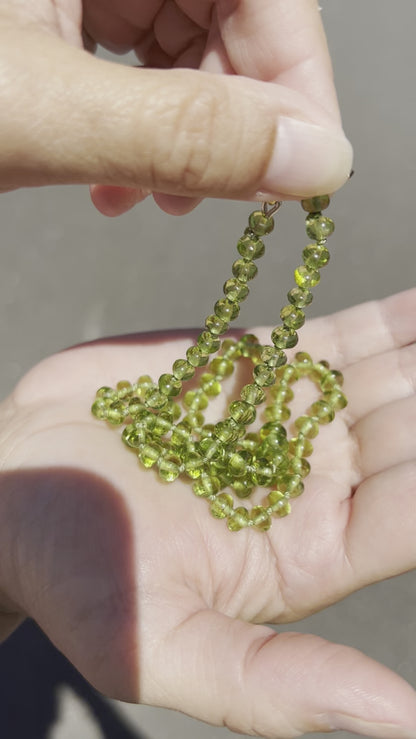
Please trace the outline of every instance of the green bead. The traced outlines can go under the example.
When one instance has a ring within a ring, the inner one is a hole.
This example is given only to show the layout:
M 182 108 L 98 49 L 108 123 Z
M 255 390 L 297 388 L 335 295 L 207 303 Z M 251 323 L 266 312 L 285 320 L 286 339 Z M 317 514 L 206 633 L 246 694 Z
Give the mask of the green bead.
M 298 286 L 293 288 L 288 292 L 287 296 L 289 301 L 298 308 L 302 308 L 305 307 L 311 303 L 313 299 L 313 295 L 308 288 Z
M 168 399 L 166 395 L 162 393 L 158 390 L 150 388 L 146 393 L 145 398 L 145 404 L 146 406 L 156 410 L 160 410 L 167 405 Z
M 224 334 L 228 330 L 229 326 L 228 322 L 223 320 L 216 315 L 212 314 L 207 317 L 205 321 L 205 325 L 208 330 L 211 334 L 218 335 Z
M 221 342 L 217 336 L 213 336 L 210 331 L 204 331 L 197 337 L 197 347 L 205 354 L 215 353 L 219 349 Z
M 348 402 L 346 397 L 339 388 L 324 393 L 323 400 L 329 404 L 334 410 L 341 410 L 347 406 Z
M 306 232 L 309 238 L 311 238 L 319 242 L 324 241 L 333 233 L 335 227 L 333 220 L 318 213 L 308 215 L 306 219 Z
M 281 492 L 277 490 L 273 490 L 268 494 L 267 498 L 269 505 L 270 511 L 279 517 L 283 517 L 287 515 L 291 512 L 291 507 L 285 495 Z
M 274 472 L 273 467 L 267 459 L 261 458 L 256 460 L 252 477 L 253 483 L 258 486 L 264 487 L 271 484 Z
M 216 518 L 222 519 L 228 517 L 232 513 L 234 501 L 231 495 L 225 493 L 221 493 L 216 496 L 215 500 L 211 503 L 210 510 L 211 514 Z
M 258 505 L 253 507 L 250 512 L 250 520 L 255 527 L 262 531 L 269 531 L 272 522 L 269 514 L 266 509 L 262 506 Z
M 162 412 L 156 415 L 152 431 L 153 435 L 161 437 L 169 433 L 172 427 L 172 421 L 170 415 L 162 411 Z
M 263 242 L 258 238 L 254 237 L 249 234 L 245 234 L 239 241 L 237 245 L 237 249 L 240 254 L 243 258 L 251 260 L 257 259 L 263 256 L 265 251 L 265 247 Z
M 287 439 L 287 432 L 285 428 L 281 423 L 277 422 L 269 422 L 264 424 L 260 430 L 260 438 L 264 439 L 268 437 L 272 437 L 276 439 L 280 442 L 285 442 Z
M 91 412 L 96 418 L 101 420 L 106 419 L 108 411 L 108 403 L 102 398 L 98 398 L 93 404 L 91 408 Z
M 111 425 L 120 425 L 123 421 L 127 414 L 127 410 L 122 402 L 117 400 L 111 403 L 107 410 L 106 419 Z
M 188 452 L 183 455 L 184 470 L 188 477 L 195 480 L 200 477 L 203 469 L 204 461 L 198 453 L 192 452 Z
M 173 374 L 164 373 L 160 377 L 158 383 L 159 391 L 164 395 L 171 397 L 177 396 L 181 392 L 182 386 L 182 382 L 176 378 Z
M 223 378 L 230 376 L 234 370 L 234 365 L 232 361 L 223 357 L 219 356 L 214 358 L 211 362 L 209 366 L 210 370 L 214 373 L 215 376 Z
M 240 393 L 241 399 L 253 405 L 257 405 L 263 402 L 265 398 L 265 393 L 259 385 L 254 384 L 248 384 L 243 387 Z
M 226 281 L 223 287 L 224 293 L 229 301 L 234 302 L 241 302 L 247 297 L 249 293 L 249 289 L 246 284 L 242 283 L 236 278 L 231 278 Z
M 202 427 L 205 421 L 204 416 L 201 411 L 197 410 L 190 410 L 183 419 L 182 423 L 191 429 L 196 429 Z
M 238 345 L 240 349 L 241 356 L 248 358 L 252 357 L 256 355 L 258 351 L 260 346 L 258 338 L 253 334 L 246 333 L 239 340 Z
M 163 480 L 167 482 L 171 482 L 175 480 L 179 476 L 181 469 L 181 461 L 179 457 L 172 454 L 166 454 L 159 459 L 158 464 L 158 469 L 159 475 Z
M 195 367 L 203 366 L 207 364 L 209 356 L 207 352 L 202 351 L 199 347 L 195 346 L 187 348 L 186 355 L 187 359 L 190 364 Z
M 137 429 L 133 424 L 128 424 L 124 429 L 122 435 L 122 440 L 127 446 L 131 448 L 137 449 L 145 442 L 146 436 L 146 432 L 141 428 Z
M 162 448 L 158 444 L 144 444 L 144 446 L 140 451 L 138 456 L 142 464 L 147 468 L 152 468 L 159 459 L 162 453 Z
M 132 384 L 128 381 L 127 380 L 123 380 L 118 382 L 116 386 L 117 396 L 119 399 L 123 399 L 127 397 L 128 395 L 132 394 L 133 390 Z
M 208 398 L 206 394 L 200 390 L 193 390 L 186 393 L 183 399 L 183 403 L 186 408 L 194 411 L 199 410 L 204 410 L 208 405 Z
M 136 391 L 135 389 L 136 394 L 139 398 L 144 399 L 149 389 L 155 389 L 156 387 L 152 379 L 149 375 L 143 375 L 138 378 L 136 385 Z
M 227 524 L 230 531 L 239 531 L 242 529 L 247 527 L 249 523 L 249 511 L 244 507 L 240 506 L 234 509 L 234 510 L 228 519 Z
M 200 382 L 200 386 L 206 395 L 210 397 L 215 397 L 221 393 L 221 384 L 214 374 L 208 373 L 204 373 L 201 377 Z
M 189 379 L 193 377 L 195 373 L 195 367 L 190 364 L 187 360 L 183 359 L 178 359 L 173 363 L 172 370 L 173 374 L 177 380 L 185 380 Z
M 300 435 L 290 440 L 289 445 L 289 452 L 297 457 L 306 457 L 311 455 L 313 451 L 313 447 L 311 441 L 307 438 Z
M 220 459 L 224 457 L 224 449 L 220 441 L 214 435 L 211 437 L 207 437 L 203 439 L 197 444 L 197 448 L 198 452 L 205 462 L 207 462 L 216 459 L 216 460 Z M 215 425 L 214 430 L 215 432 Z
M 129 414 L 136 419 L 145 409 L 140 399 L 134 394 L 130 399 L 128 405 Z
M 301 375 L 306 374 L 312 370 L 313 366 L 313 361 L 311 356 L 306 352 L 297 352 L 295 355 L 295 359 L 294 364 L 298 370 Z
M 227 338 L 223 340 L 221 348 L 222 353 L 225 359 L 230 360 L 234 360 L 238 359 L 241 355 L 240 349 L 237 342 L 231 338 Z
M 264 346 L 261 351 L 260 356 L 261 362 L 269 367 L 269 368 L 276 369 L 282 366 L 287 362 L 287 358 L 285 354 L 282 349 L 277 349 L 273 346 Z
M 215 304 L 214 308 L 214 312 L 221 320 L 229 322 L 235 319 L 238 315 L 240 309 L 238 303 L 232 302 L 226 298 L 220 298 Z
M 282 377 L 282 381 L 283 381 L 289 384 L 293 384 L 295 382 L 299 379 L 299 373 L 296 367 L 292 364 L 288 364 L 283 370 Z
M 255 421 L 256 415 L 256 410 L 253 405 L 245 401 L 238 401 L 238 400 L 231 403 L 229 407 L 229 413 L 232 419 L 238 423 L 248 425 Z
M 243 259 L 239 259 L 234 262 L 232 266 L 232 273 L 240 282 L 245 283 L 253 279 L 257 275 L 258 269 L 256 264 L 252 261 L 247 261 Z
M 278 349 L 286 349 L 293 348 L 298 342 L 298 336 L 295 330 L 285 326 L 281 326 L 272 330 L 271 339 L 274 345 Z
M 318 435 L 319 431 L 319 425 L 317 421 L 309 416 L 303 415 L 295 420 L 295 426 L 300 434 L 307 438 L 314 438 Z
M 253 432 L 248 432 L 240 442 L 243 449 L 243 451 L 247 451 L 249 453 L 254 453 L 259 445 L 259 437 L 257 433 Z
M 303 478 L 307 476 L 310 472 L 311 467 L 309 463 L 305 458 L 301 457 L 293 457 L 290 461 L 288 468 L 288 472 L 291 474 L 299 475 Z
M 240 436 L 242 430 L 245 428 L 239 424 L 232 419 L 226 419 L 215 424 L 215 429 L 214 434 L 222 443 L 227 444 L 231 443 L 237 440 Z
M 310 408 L 310 413 L 317 419 L 319 424 L 327 424 L 333 421 L 335 416 L 335 412 L 332 406 L 326 401 L 322 400 L 317 400 Z
M 301 203 L 302 208 L 309 213 L 316 213 L 326 209 L 330 203 L 330 199 L 328 195 L 322 195 L 320 196 L 316 196 L 302 200 Z
M 113 388 L 106 386 L 102 386 L 104 387 L 100 387 L 96 394 L 96 398 L 98 399 L 102 399 L 107 400 L 110 402 L 112 401 L 116 401 L 118 398 L 116 391 L 112 389 Z
M 305 316 L 304 312 L 300 309 L 291 304 L 282 308 L 280 315 L 281 319 L 286 327 L 293 330 L 296 330 L 302 327 L 305 321 Z
M 207 473 L 203 472 L 198 480 L 194 484 L 192 487 L 193 493 L 199 497 L 208 498 L 216 494 L 221 488 L 220 482 L 217 477 L 208 475 Z
M 191 439 L 191 434 L 188 428 L 180 424 L 179 424 L 172 429 L 171 439 L 171 443 L 173 447 L 178 448 L 186 447 L 189 443 Z
M 305 266 L 311 269 L 320 269 L 327 265 L 330 258 L 330 254 L 327 248 L 323 245 L 310 244 L 303 251 L 303 258 Z
M 295 475 L 285 474 L 280 478 L 279 483 L 279 487 L 286 495 L 285 497 L 293 498 L 297 497 L 303 493 L 304 489 L 304 485 L 301 479 L 300 475 L 294 474 Z
M 290 418 L 291 414 L 290 408 L 284 405 L 279 407 L 277 406 L 268 406 L 265 410 L 264 414 L 267 421 L 271 421 L 286 422 Z
M 318 271 L 309 269 L 306 265 L 301 265 L 295 270 L 294 274 L 295 280 L 298 286 L 302 288 L 310 288 L 314 287 L 319 284 L 320 279 L 320 275 Z
M 235 452 L 230 455 L 228 459 L 228 466 L 230 471 L 234 477 L 240 477 L 246 474 L 247 468 L 247 460 L 246 456 L 244 452 L 240 453 Z
M 320 387 L 324 392 L 331 391 L 337 386 L 339 387 L 343 385 L 344 379 L 342 373 L 337 370 L 328 370 L 320 380 Z
M 253 373 L 254 381 L 258 386 L 265 387 L 270 386 L 274 384 L 276 380 L 276 376 L 275 371 L 264 364 L 260 363 L 254 367 Z
M 249 222 L 249 227 L 253 232 L 257 236 L 262 236 L 268 234 L 273 230 L 274 226 L 274 220 L 271 216 L 267 216 L 260 210 L 256 210 L 250 214 L 248 222 Z

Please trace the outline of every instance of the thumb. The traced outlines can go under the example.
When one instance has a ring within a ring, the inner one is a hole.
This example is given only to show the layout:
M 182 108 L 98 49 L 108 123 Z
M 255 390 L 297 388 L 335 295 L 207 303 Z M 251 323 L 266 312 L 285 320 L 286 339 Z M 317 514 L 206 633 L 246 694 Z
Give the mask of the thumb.
M 152 653 L 150 661 L 158 679 L 149 678 L 153 694 L 141 696 L 153 704 L 166 704 L 166 696 L 170 697 L 168 707 L 176 708 L 208 722 L 224 725 L 237 732 L 290 739 L 308 732 L 325 732 L 342 729 L 373 737 L 403 739 L 416 738 L 416 693 L 404 680 L 386 668 L 353 649 L 328 642 L 316 636 L 292 633 L 277 634 L 270 628 L 234 620 L 216 612 L 203 610 L 197 613 L 172 632 L 169 641 L 164 640 L 159 660 Z
M 303 96 L 286 88 L 245 78 L 184 69 L 162 70 L 131 68 L 96 59 L 83 50 L 72 47 L 54 36 L 32 30 L 2 33 L 1 46 L 2 80 L 0 92 L 0 188 L 61 183 L 99 183 L 183 196 L 255 199 L 258 192 L 270 195 L 306 196 L 336 190 L 347 179 L 351 166 L 351 147 L 340 129 L 323 127 L 312 120 Z

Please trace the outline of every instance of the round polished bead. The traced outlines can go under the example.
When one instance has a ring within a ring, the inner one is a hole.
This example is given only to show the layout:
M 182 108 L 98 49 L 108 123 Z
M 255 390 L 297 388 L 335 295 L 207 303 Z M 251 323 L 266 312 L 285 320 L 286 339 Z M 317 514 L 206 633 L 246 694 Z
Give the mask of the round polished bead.
M 216 314 L 211 314 L 206 318 L 205 323 L 206 328 L 214 335 L 220 335 L 224 334 L 228 330 L 229 326 L 228 322 L 220 318 Z
M 135 420 L 146 410 L 144 407 L 140 399 L 135 394 L 129 399 L 128 406 L 129 413 Z
M 189 428 L 181 424 L 177 424 L 172 430 L 171 438 L 171 442 L 172 446 L 176 448 L 180 448 L 188 446 L 191 439 L 191 434 Z
M 272 521 L 270 515 L 267 511 L 263 506 L 258 505 L 253 507 L 250 512 L 250 520 L 254 526 L 258 529 L 262 531 L 267 531 L 270 529 Z
M 295 331 L 303 326 L 305 319 L 305 313 L 300 309 L 295 307 L 295 306 L 291 304 L 282 308 L 280 315 L 281 319 L 286 327 Z
M 144 398 L 150 388 L 156 389 L 156 386 L 152 379 L 149 375 L 141 375 L 138 379 L 136 385 L 136 395 L 142 399 Z
M 225 444 L 231 443 L 237 440 L 240 436 L 242 430 L 244 430 L 244 427 L 232 419 L 226 419 L 215 424 L 215 435 L 219 440 Z
M 116 401 L 118 398 L 116 391 L 112 388 L 107 386 L 100 387 L 96 394 L 96 398 L 107 400 L 110 402 L 112 401 Z
M 194 480 L 198 479 L 201 475 L 204 465 L 204 461 L 198 453 L 194 452 L 186 452 L 183 456 L 183 460 L 184 470 L 187 476 Z
M 328 370 L 323 376 L 320 381 L 320 385 L 321 389 L 325 392 L 333 390 L 335 386 L 342 387 L 344 380 L 344 378 L 341 372 L 337 370 Z
M 277 349 L 273 346 L 264 346 L 261 351 L 260 356 L 261 362 L 268 366 L 270 368 L 276 369 L 282 366 L 287 363 L 287 358 L 283 350 Z
M 284 423 L 289 419 L 291 415 L 291 409 L 287 406 L 283 405 L 281 406 L 267 406 L 264 412 L 265 418 L 269 421 L 276 421 Z
M 232 488 L 238 498 L 243 499 L 248 498 L 252 494 L 254 487 L 252 481 L 246 476 L 233 480 L 232 484 Z
M 255 420 L 256 416 L 256 411 L 255 407 L 251 404 L 245 401 L 238 400 L 232 402 L 229 407 L 229 413 L 232 419 L 238 423 L 241 423 L 245 425 L 249 425 Z
M 244 507 L 240 506 L 236 508 L 228 518 L 227 525 L 230 531 L 239 531 L 242 529 L 247 527 L 249 523 L 249 511 Z
M 207 364 L 209 358 L 209 354 L 207 352 L 203 351 L 197 346 L 192 346 L 187 349 L 186 354 L 187 359 L 189 363 L 195 367 L 203 366 Z
M 274 490 L 269 493 L 267 497 L 268 503 L 272 513 L 280 517 L 283 517 L 287 515 L 291 512 L 291 508 L 290 504 L 285 495 L 281 492 L 277 490 Z
M 311 441 L 307 438 L 300 435 L 290 440 L 289 445 L 289 452 L 297 457 L 306 457 L 311 455 L 313 451 L 313 446 Z
M 274 226 L 274 219 L 270 216 L 265 215 L 260 209 L 251 213 L 249 217 L 249 227 L 253 232 L 257 236 L 262 236 L 268 234 L 273 230 Z
M 339 388 L 324 393 L 323 400 L 328 403 L 335 410 L 341 410 L 347 406 L 348 402 L 346 397 Z
M 220 482 L 217 477 L 208 475 L 207 473 L 203 472 L 199 478 L 192 487 L 194 493 L 199 497 L 209 498 L 217 493 L 221 488 Z
M 271 336 L 272 341 L 275 347 L 279 349 L 286 349 L 293 348 L 298 342 L 298 336 L 295 330 L 285 326 L 281 326 L 273 329 Z
M 144 443 L 146 439 L 146 433 L 143 428 L 137 428 L 132 424 L 128 424 L 124 429 L 122 435 L 122 439 L 125 444 L 131 448 L 137 449 Z
M 228 360 L 232 360 L 233 361 L 237 359 L 241 356 L 241 352 L 237 342 L 233 339 L 227 338 L 223 340 L 221 348 L 222 355 Z
M 240 254 L 243 258 L 251 260 L 257 259 L 263 256 L 265 251 L 265 246 L 261 239 L 258 238 L 249 234 L 245 234 L 239 241 L 237 245 L 237 249 Z
M 286 493 L 286 497 L 293 498 L 297 497 L 303 493 L 304 489 L 304 485 L 301 479 L 300 475 L 295 474 L 291 475 L 289 474 L 285 474 L 280 478 L 279 483 L 279 488 Z
M 215 397 L 221 393 L 221 384 L 214 374 L 210 373 L 205 373 L 201 376 L 200 383 L 201 388 L 207 396 L 211 397 Z
M 254 367 L 253 374 L 254 382 L 261 387 L 265 387 L 273 385 L 276 381 L 276 377 L 275 370 L 267 366 L 266 364 L 260 363 Z
M 202 427 L 205 421 L 204 416 L 201 411 L 197 410 L 190 410 L 184 417 L 182 423 L 186 426 L 191 429 L 196 429 Z
M 311 416 L 303 415 L 295 420 L 295 426 L 299 433 L 303 436 L 310 439 L 314 438 L 318 435 L 319 431 L 319 425 L 316 419 L 311 418 Z
M 299 378 L 299 373 L 297 369 L 294 365 L 291 364 L 283 368 L 282 377 L 282 381 L 288 384 L 292 384 L 296 382 Z
M 215 304 L 214 309 L 214 313 L 221 319 L 225 321 L 229 322 L 235 319 L 238 315 L 240 309 L 238 303 L 230 301 L 226 298 L 220 298 Z
M 108 408 L 106 416 L 106 420 L 112 425 L 120 425 L 124 420 L 128 412 L 126 408 L 122 402 L 117 400 L 111 403 Z
M 190 364 L 187 360 L 183 359 L 178 359 L 173 363 L 172 368 L 172 372 L 177 380 L 185 380 L 189 379 L 193 377 L 195 373 L 195 367 Z
M 273 437 L 281 441 L 286 441 L 287 437 L 287 432 L 284 426 L 279 422 L 269 422 L 264 424 L 260 430 L 259 434 L 261 439 L 268 437 Z
M 96 418 L 101 420 L 106 419 L 109 405 L 104 398 L 98 398 L 93 404 L 91 408 L 91 412 Z
M 182 387 L 182 382 L 176 378 L 173 374 L 165 373 L 159 377 L 158 386 L 160 392 L 169 397 L 173 397 L 178 395 L 181 391 Z
M 270 485 L 273 478 L 274 471 L 273 467 L 269 461 L 265 458 L 257 459 L 254 465 L 254 470 L 252 474 L 252 479 L 254 484 L 263 487 Z
M 181 461 L 179 457 L 172 454 L 165 454 L 159 459 L 158 464 L 158 469 L 159 475 L 164 481 L 169 482 L 173 482 L 179 476 L 181 469 Z
M 295 270 L 294 274 L 295 280 L 298 286 L 302 288 L 312 288 L 319 284 L 320 279 L 320 275 L 318 271 L 309 269 L 306 265 L 301 265 Z
M 232 268 L 232 272 L 234 276 L 241 282 L 245 283 L 253 279 L 257 275 L 258 269 L 256 264 L 252 261 L 241 259 L 234 261 Z
M 236 452 L 230 455 L 228 459 L 228 465 L 229 469 L 233 476 L 240 477 L 246 474 L 247 468 L 247 459 L 245 454 Z
M 288 292 L 287 296 L 289 301 L 298 308 L 301 308 L 305 307 L 311 303 L 313 299 L 313 294 L 309 289 L 305 287 L 300 287 L 298 286 L 293 288 Z
M 251 404 L 257 405 L 261 403 L 265 400 L 265 394 L 264 390 L 256 384 L 252 383 L 253 384 L 248 384 L 243 387 L 240 394 L 241 399 Z
M 335 416 L 335 412 L 333 408 L 327 401 L 323 400 L 319 400 L 312 404 L 310 409 L 310 413 L 317 419 L 319 424 L 327 424 L 333 421 Z
M 145 444 L 138 454 L 140 460 L 144 467 L 149 468 L 153 467 L 154 465 L 159 459 L 162 453 L 162 446 L 152 443 L 148 443 L 150 444 Z
M 155 415 L 155 421 L 152 430 L 152 434 L 161 437 L 169 433 L 172 427 L 172 423 L 171 416 L 163 411 Z
M 307 476 L 310 472 L 311 467 L 309 463 L 305 458 L 296 456 L 291 459 L 288 468 L 288 473 L 293 474 L 299 475 L 303 478 Z
M 227 359 L 223 357 L 219 356 L 214 358 L 210 363 L 209 368 L 213 372 L 215 376 L 223 378 L 230 376 L 234 370 L 234 365 L 231 359 Z
M 208 397 L 203 391 L 199 390 L 191 390 L 186 393 L 183 399 L 183 403 L 186 408 L 192 410 L 204 410 L 208 405 Z
M 306 232 L 309 238 L 311 238 L 317 241 L 325 241 L 333 232 L 335 227 L 333 220 L 318 213 L 316 214 L 310 214 L 306 219 Z
M 119 399 L 123 399 L 132 394 L 133 390 L 133 386 L 130 382 L 126 380 L 123 380 L 118 382 L 116 386 L 117 396 Z
M 327 248 L 323 245 L 312 244 L 303 249 L 303 258 L 305 266 L 311 269 L 320 269 L 327 265 L 330 258 L 330 254 Z
M 248 296 L 249 292 L 249 288 L 245 283 L 241 283 L 237 278 L 231 278 L 225 282 L 223 288 L 224 293 L 228 299 L 232 302 L 241 302 Z
M 219 338 L 215 336 L 209 331 L 204 331 L 197 337 L 197 346 L 201 351 L 201 352 L 210 354 L 215 352 L 219 349 L 221 342 Z
M 302 208 L 309 213 L 316 213 L 326 209 L 330 203 L 330 197 L 327 195 L 322 195 L 320 196 L 316 196 L 302 200 L 301 203 Z
M 146 406 L 156 410 L 160 410 L 166 406 L 168 399 L 166 395 L 162 393 L 158 390 L 150 388 L 146 393 L 144 400 Z
M 210 510 L 211 514 L 216 518 L 220 518 L 220 519 L 228 517 L 232 513 L 234 501 L 231 495 L 225 493 L 221 493 L 216 496 L 215 500 L 211 502 Z
M 253 334 L 246 334 L 239 340 L 238 344 L 242 357 L 251 357 L 257 353 L 260 346 L 258 338 Z
M 313 361 L 311 356 L 306 352 L 297 352 L 295 355 L 295 361 L 294 363 L 296 367 L 301 375 L 305 374 L 312 370 L 313 366 Z
M 205 462 L 215 459 L 218 459 L 224 457 L 224 449 L 220 441 L 214 436 L 201 439 L 197 445 L 198 452 Z
M 240 442 L 244 452 L 245 451 L 251 453 L 255 453 L 258 446 L 260 442 L 258 434 L 254 432 L 248 432 Z

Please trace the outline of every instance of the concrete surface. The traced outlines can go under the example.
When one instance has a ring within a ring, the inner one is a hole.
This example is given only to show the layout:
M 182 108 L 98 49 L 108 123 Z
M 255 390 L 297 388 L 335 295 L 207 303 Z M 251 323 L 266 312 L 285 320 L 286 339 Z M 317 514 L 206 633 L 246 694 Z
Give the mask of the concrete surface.
M 93 210 L 85 187 L 17 191 L 0 197 L 1 247 L 0 296 L 1 395 L 5 395 L 25 371 L 41 358 L 71 344 L 100 336 L 142 330 L 201 325 L 230 270 L 235 242 L 246 219 L 247 204 L 207 201 L 194 213 L 178 220 L 163 214 L 149 201 L 121 219 L 107 220 Z M 346 129 L 355 147 L 355 177 L 332 202 L 338 232 L 332 243 L 334 255 L 311 310 L 312 316 L 406 289 L 415 284 L 416 101 L 414 75 L 416 64 L 416 4 L 411 0 L 394 3 L 389 0 L 321 0 Z M 21 734 L 16 721 L 4 739 L 95 739 L 145 735 L 151 739 L 187 738 L 220 739 L 226 732 L 164 710 L 110 703 L 100 708 L 72 683 L 60 666 L 58 681 L 54 658 L 45 659 L 51 648 L 31 624 L 0 649 L 0 721 L 9 714 L 11 695 L 15 695 L 23 714 L 29 697 L 16 671 L 14 689 L 6 701 L 3 687 L 10 682 L 10 664 L 35 672 L 38 691 L 54 695 L 54 708 L 44 729 L 34 716 L 30 730 Z M 416 686 L 415 575 L 411 573 L 362 591 L 295 627 L 355 646 L 393 668 Z M 242 310 L 240 325 L 273 323 L 304 239 L 298 205 L 290 204 L 279 217 L 279 247 L 269 252 L 250 299 Z M 112 713 L 112 730 L 97 721 L 98 710 Z

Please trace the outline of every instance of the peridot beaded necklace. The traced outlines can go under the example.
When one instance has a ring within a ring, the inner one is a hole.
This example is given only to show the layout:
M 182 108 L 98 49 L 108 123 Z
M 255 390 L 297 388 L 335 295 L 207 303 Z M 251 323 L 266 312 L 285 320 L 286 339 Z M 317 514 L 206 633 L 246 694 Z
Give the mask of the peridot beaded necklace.
M 156 469 L 162 481 L 171 482 L 180 477 L 191 482 L 194 495 L 208 500 L 210 513 L 216 518 L 225 519 L 230 532 L 252 527 L 261 531 L 269 530 L 273 518 L 282 518 L 291 512 L 290 500 L 304 491 L 303 479 L 311 472 L 307 458 L 313 451 L 311 440 L 318 435 L 320 425 L 330 423 L 347 402 L 342 390 L 343 376 L 325 361 L 314 362 L 307 352 L 297 352 L 293 361 L 287 363 L 286 351 L 298 343 L 298 331 L 305 322 L 304 308 L 312 302 L 312 289 L 320 282 L 320 271 L 330 260 L 326 244 L 335 227 L 333 221 L 321 213 L 330 203 L 328 195 L 303 200 L 301 204 L 306 213 L 306 233 L 313 242 L 303 250 L 303 263 L 295 271 L 295 286 L 288 293 L 289 302 L 280 312 L 281 324 L 271 332 L 271 345 L 262 345 L 253 334 L 245 334 L 239 339 L 219 339 L 239 313 L 239 305 L 249 294 L 248 282 L 258 274 L 255 261 L 264 254 L 265 248 L 262 238 L 274 229 L 273 215 L 280 208 L 281 202 L 265 203 L 262 208 L 251 213 L 247 227 L 237 245 L 240 257 L 232 266 L 233 277 L 226 281 L 223 288 L 224 296 L 215 303 L 214 312 L 205 320 L 205 328 L 183 358 L 177 359 L 173 364 L 171 373 L 163 373 L 155 383 L 148 375 L 140 376 L 136 382 L 120 381 L 115 389 L 105 386 L 98 390 L 92 408 L 94 416 L 114 426 L 124 426 L 121 439 L 129 449 L 136 453 L 142 467 Z M 253 366 L 252 382 L 242 387 L 239 398 L 229 404 L 227 417 L 214 424 L 206 423 L 203 412 L 211 399 L 221 392 L 223 381 L 233 373 L 236 360 L 247 359 Z M 292 385 L 302 377 L 308 377 L 318 388 L 320 396 L 293 424 L 293 437 L 288 438 L 285 424 L 290 418 L 289 402 L 293 399 Z M 247 505 L 247 500 L 257 488 L 266 488 L 268 492 L 261 504 Z M 184 384 L 193 377 L 198 378 L 198 387 L 184 392 Z M 257 430 L 249 430 L 261 410 L 264 424 Z M 208 371 L 198 372 L 207 365 Z

